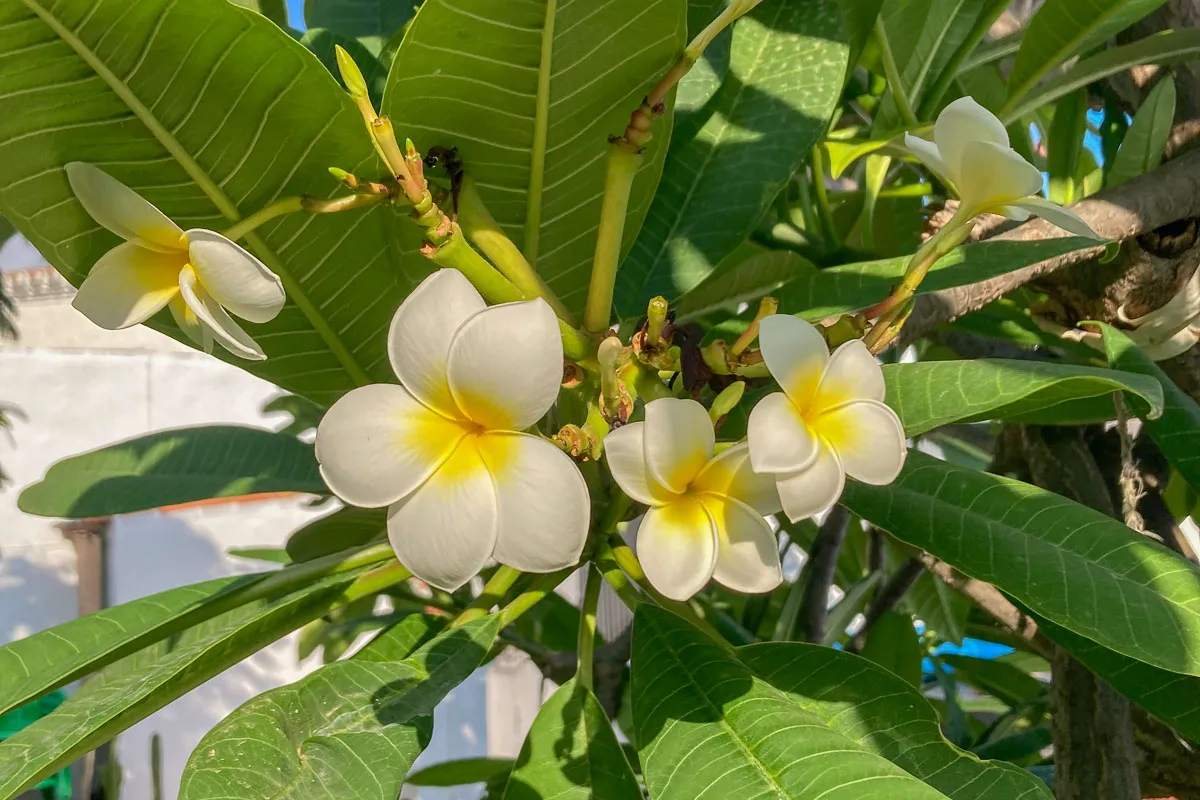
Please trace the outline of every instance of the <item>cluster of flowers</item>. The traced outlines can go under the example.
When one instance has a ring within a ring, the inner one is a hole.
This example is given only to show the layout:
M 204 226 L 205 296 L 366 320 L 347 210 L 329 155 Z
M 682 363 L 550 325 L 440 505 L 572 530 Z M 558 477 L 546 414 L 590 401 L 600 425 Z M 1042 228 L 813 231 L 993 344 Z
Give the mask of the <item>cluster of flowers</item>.
M 575 565 L 583 552 L 591 520 L 590 490 L 575 462 L 554 443 L 530 431 L 556 402 L 563 376 L 563 351 L 556 315 L 542 298 L 490 307 L 460 272 L 443 269 L 427 277 L 398 308 L 389 331 L 388 352 L 398 383 L 369 385 L 349 392 L 331 407 L 317 430 L 316 455 L 328 487 L 350 506 L 388 508 L 388 535 L 398 557 L 415 575 L 442 589 L 456 590 L 492 559 L 522 571 L 545 573 Z M 602 442 L 611 476 L 627 497 L 647 507 L 638 530 L 637 549 L 647 576 L 657 589 L 672 599 L 687 599 L 713 579 L 736 591 L 769 592 L 782 581 L 779 551 L 766 516 L 781 512 L 794 521 L 820 514 L 840 498 L 847 476 L 878 486 L 895 480 L 905 461 L 906 441 L 899 417 L 885 404 L 882 368 L 860 340 L 849 341 L 830 353 L 820 331 L 795 316 L 775 315 L 761 320 L 759 341 L 764 363 L 783 391 L 767 395 L 751 411 L 746 442 L 718 445 L 708 411 L 692 399 L 660 398 L 645 404 L 644 420 L 617 427 Z M 284 286 L 274 273 L 231 239 L 209 230 L 182 230 L 150 203 L 97 168 L 78 162 L 66 165 L 69 181 L 87 213 L 125 241 L 96 262 L 75 299 L 76 307 L 104 328 L 121 328 L 140 323 L 168 306 L 181 329 L 209 351 L 215 341 L 242 358 L 261 359 L 266 355 L 226 312 L 256 323 L 274 319 L 285 302 Z M 960 193 L 968 217 L 988 210 L 1021 219 L 1036 212 L 1072 232 L 1091 233 L 1076 216 L 1032 195 L 1041 187 L 1041 174 L 1011 150 L 1003 124 L 967 97 L 949 105 L 935 125 L 935 143 L 906 136 L 907 147 Z

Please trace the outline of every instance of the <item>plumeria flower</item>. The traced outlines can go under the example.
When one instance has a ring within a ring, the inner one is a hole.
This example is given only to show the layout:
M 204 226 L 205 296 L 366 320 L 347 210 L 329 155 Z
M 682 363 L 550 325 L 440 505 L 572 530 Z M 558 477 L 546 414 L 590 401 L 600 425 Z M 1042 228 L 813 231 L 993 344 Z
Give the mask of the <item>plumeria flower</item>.
M 460 272 L 444 268 L 425 279 L 398 308 L 389 331 L 388 355 L 400 384 L 375 384 L 350 391 L 331 407 L 317 428 L 316 453 L 323 476 L 331 490 L 349 505 L 371 508 L 388 506 L 387 534 L 400 561 L 418 577 L 439 588 L 453 590 L 463 585 L 492 558 L 521 571 L 545 573 L 576 565 L 585 544 L 591 505 L 585 482 L 573 460 L 547 440 L 521 431 L 535 424 L 555 404 L 564 371 L 561 336 L 554 312 L 543 299 L 488 306 Z
M 713 578 L 730 589 L 748 593 L 769 592 L 781 583 L 782 573 L 775 535 L 763 515 L 781 510 L 772 477 L 758 475 L 750 468 L 747 444 L 734 445 L 714 456 L 715 434 L 706 409 L 693 400 L 660 397 L 645 406 L 645 421 L 626 425 L 606 435 L 603 446 L 615 481 L 630 498 L 649 507 L 638 528 L 636 548 L 647 577 L 659 592 L 674 600 L 686 600 L 698 592 Z
M 227 311 L 251 322 L 264 323 L 274 318 L 284 306 L 285 294 L 280 278 L 242 247 L 215 231 L 200 229 L 183 230 L 148 201 L 92 164 L 72 161 L 65 168 L 74 193 L 89 215 L 99 224 L 126 240 L 101 257 L 86 276 L 72 304 L 98 326 L 114 331 L 144 322 L 167 305 L 179 327 L 208 353 L 214 340 L 236 355 L 254 361 L 267 357 L 257 343 L 232 319 Z
M 983 213 L 996 213 L 1021 222 L 1036 214 L 1071 234 L 1097 239 L 1101 238 L 1075 213 L 1037 195 L 1044 183 L 1041 172 L 1010 147 L 1009 136 L 1002 122 L 970 97 L 962 97 L 946 106 L 936 119 L 933 142 L 905 133 L 905 146 L 943 180 L 955 189 L 961 200 L 959 215 L 965 220 Z
M 760 322 L 759 342 L 764 361 L 784 391 L 767 395 L 752 409 L 748 423 L 749 458 L 754 471 L 774 476 L 783 511 L 793 521 L 813 516 L 835 505 L 844 488 L 846 475 L 868 484 L 885 485 L 896 479 L 906 458 L 906 440 L 901 422 L 893 410 L 883 403 L 885 388 L 881 367 L 860 339 L 844 343 L 831 356 L 823 337 L 812 325 L 792 315 L 771 315 Z

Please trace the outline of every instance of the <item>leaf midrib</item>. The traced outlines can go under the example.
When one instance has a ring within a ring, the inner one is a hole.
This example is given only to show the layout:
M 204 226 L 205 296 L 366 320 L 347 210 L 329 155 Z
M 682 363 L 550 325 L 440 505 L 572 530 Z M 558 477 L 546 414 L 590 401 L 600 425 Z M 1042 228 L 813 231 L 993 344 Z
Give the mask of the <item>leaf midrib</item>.
M 540 243 L 540 233 L 546 158 L 548 141 L 548 126 L 550 103 L 550 87 L 552 72 L 554 33 L 557 11 L 557 0 L 547 0 L 542 30 L 537 92 L 535 107 L 533 144 L 531 150 L 530 175 L 526 199 L 526 213 L 522 253 L 529 264 L 536 270 Z
M 229 222 L 236 223 L 242 219 L 237 208 L 230 199 L 157 118 L 84 42 L 36 0 L 20 0 L 23 4 L 39 18 L 87 64 L 146 126 L 155 138 L 182 167 Z M 360 386 L 373 381 L 278 256 L 255 231 L 244 237 L 255 252 L 282 280 L 288 297 L 301 310 L 352 379 Z M 162 13 L 164 18 L 175 5 L 171 4 Z M 255 13 L 242 8 L 247 15 Z

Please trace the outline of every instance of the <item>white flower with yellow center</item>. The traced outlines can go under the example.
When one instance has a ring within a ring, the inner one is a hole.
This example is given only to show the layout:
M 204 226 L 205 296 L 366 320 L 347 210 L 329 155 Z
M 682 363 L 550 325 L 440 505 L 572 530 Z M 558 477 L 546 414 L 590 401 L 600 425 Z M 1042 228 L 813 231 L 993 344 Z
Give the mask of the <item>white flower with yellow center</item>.
M 842 344 L 831 356 L 823 337 L 812 325 L 794 316 L 772 315 L 761 321 L 759 339 L 764 362 L 783 390 L 766 396 L 752 409 L 747 426 L 750 460 L 754 471 L 774 476 L 783 511 L 794 522 L 817 514 L 835 505 L 844 488 L 846 475 L 868 484 L 885 485 L 897 478 L 906 457 L 906 440 L 899 417 L 884 402 L 885 387 L 881 367 L 860 339 Z
M 636 550 L 647 577 L 657 590 L 671 599 L 685 600 L 699 592 L 712 577 L 731 590 L 760 594 L 776 588 L 783 579 L 776 537 L 763 515 L 781 510 L 772 477 L 757 475 L 750 467 L 746 443 L 735 445 L 714 456 L 715 434 L 707 411 L 694 400 L 659 398 L 645 405 L 645 421 L 628 424 L 606 435 L 603 446 L 614 480 L 630 498 L 649 507 L 638 528 Z
M 182 331 L 209 352 L 214 340 L 239 357 L 254 360 L 267 358 L 256 342 L 232 319 L 227 311 L 251 322 L 264 323 L 274 318 L 284 306 L 285 294 L 280 278 L 242 247 L 218 233 L 200 228 L 184 231 L 148 201 L 95 166 L 74 161 L 65 167 L 72 189 L 85 210 L 98 223 L 125 240 L 96 261 L 75 296 L 73 306 L 102 328 L 118 330 L 144 322 L 167 305 Z
M 983 213 L 996 213 L 1021 222 L 1036 214 L 1073 235 L 1099 238 L 1084 221 L 1074 213 L 1048 200 L 1035 196 L 1044 185 L 1041 172 L 1010 147 L 1010 139 L 1003 123 L 970 97 L 962 97 L 946 106 L 935 121 L 933 142 L 905 133 L 905 146 L 958 192 L 961 202 L 959 216 L 964 220 Z
M 371 508 L 388 506 L 388 536 L 399 560 L 418 577 L 439 588 L 453 590 L 463 585 L 492 558 L 515 569 L 542 574 L 577 564 L 587 536 L 591 503 L 583 477 L 572 460 L 549 441 L 521 431 L 535 424 L 554 405 L 563 375 L 563 349 L 557 319 L 542 299 L 489 306 L 459 271 L 444 268 L 424 280 L 399 307 L 390 326 L 388 356 L 400 384 L 375 384 L 350 391 L 331 407 L 317 428 L 316 453 L 323 476 L 331 490 L 349 505 Z

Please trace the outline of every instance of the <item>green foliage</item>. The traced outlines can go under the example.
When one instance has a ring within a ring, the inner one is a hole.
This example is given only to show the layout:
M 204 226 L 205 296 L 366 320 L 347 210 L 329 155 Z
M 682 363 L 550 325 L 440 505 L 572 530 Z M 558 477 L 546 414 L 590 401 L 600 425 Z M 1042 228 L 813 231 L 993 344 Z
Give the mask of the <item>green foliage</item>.
M 487 0 L 427 0 L 413 19 L 391 69 L 382 109 L 395 120 L 405 120 L 405 131 L 423 152 L 434 146 L 456 146 L 491 215 L 569 308 L 580 310 L 584 304 L 605 175 L 606 138 L 623 132 L 631 111 L 678 55 L 685 33 L 685 0 L 619 0 L 601 5 L 556 2 L 498 3 Z M 631 243 L 655 191 L 669 136 L 669 112 L 650 144 L 632 190 L 626 230 Z
M 990 582 L 1055 623 L 1132 658 L 1174 672 L 1200 676 L 1200 618 L 1191 604 L 1200 588 L 1200 569 L 1109 517 L 1053 493 L 1021 482 L 940 462 L 919 452 L 910 451 L 903 473 L 892 485 L 881 487 L 850 483 L 841 501 L 855 513 L 892 533 L 895 537 L 940 557 L 969 575 Z
M 921 663 L 923 653 L 919 637 L 908 614 L 895 611 L 886 611 L 870 630 L 861 653 L 862 657 L 874 662 L 900 678 L 919 690 L 922 684 Z
M 1113 392 L 1124 391 L 1140 399 L 1148 417 L 1154 418 L 1163 413 L 1163 390 L 1158 381 L 1134 373 L 1045 362 L 980 359 L 971 361 L 932 361 L 884 366 L 888 403 L 897 412 L 911 437 L 950 423 L 997 419 L 1006 419 L 1033 424 L 1075 424 L 1108 420 L 1116 414 L 1110 397 Z M 1100 403 L 1083 402 L 1092 397 L 1106 398 Z
M 304 562 L 363 545 L 384 537 L 386 533 L 386 509 L 363 509 L 346 507 L 312 521 L 292 534 L 287 541 L 286 550 L 293 561 Z
M 526 738 L 508 781 L 503 797 L 507 800 L 540 800 L 551 797 L 567 800 L 590 800 L 594 797 L 635 800 L 641 796 L 636 777 L 628 763 L 607 716 L 593 693 L 572 679 L 559 688 L 542 706 Z
M 467 758 L 443 762 L 426 767 L 412 774 L 406 781 L 408 785 L 437 787 L 452 786 L 466 784 L 490 782 L 498 778 L 506 779 L 515 762 L 511 759 L 485 758 Z
M 654 800 L 692 799 L 705 790 L 726 798 L 771 793 L 780 798 L 804 798 L 823 794 L 834 799 L 876 800 L 880 798 L 940 798 L 945 796 L 834 728 L 814 712 L 787 701 L 787 695 L 756 676 L 731 652 L 670 612 L 641 605 L 634 622 L 632 697 L 639 755 L 648 789 Z
M 1107 177 L 1107 185 L 1114 186 L 1153 170 L 1160 162 L 1174 121 L 1176 102 L 1175 82 L 1169 74 L 1156 84 L 1135 116 L 1126 134 L 1122 145 L 1115 158 Z
M 23 491 L 18 502 L 24 512 L 43 516 L 76 518 L 97 517 L 133 512 L 213 498 L 275 492 L 298 492 L 324 495 L 328 492 L 319 473 L 312 446 L 288 435 L 239 426 L 203 426 L 149 434 L 65 459 L 51 466 L 44 479 Z
M 233 712 L 202 739 L 186 766 L 180 789 L 181 800 L 242 796 L 316 800 L 320 798 L 394 800 L 412 763 L 427 743 L 432 727 L 430 716 L 437 703 L 481 664 L 499 631 L 499 617 L 490 616 L 439 635 L 402 662 L 355 659 L 328 665 L 297 682 L 259 695 Z
M 645 299 L 658 293 L 670 298 L 693 288 L 748 236 L 776 194 L 807 159 L 810 148 L 819 141 L 836 104 L 847 66 L 848 46 L 839 4 L 828 0 L 797 0 L 793 2 L 763 3 L 734 27 L 728 77 L 704 109 L 681 120 L 673 135 L 660 186 L 643 229 L 618 275 L 617 306 L 622 317 L 635 316 L 643 312 Z

